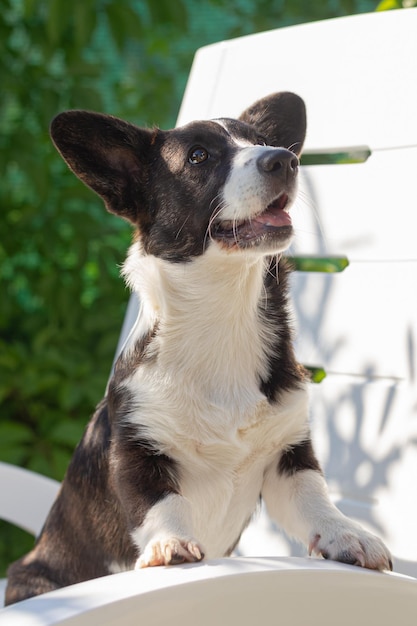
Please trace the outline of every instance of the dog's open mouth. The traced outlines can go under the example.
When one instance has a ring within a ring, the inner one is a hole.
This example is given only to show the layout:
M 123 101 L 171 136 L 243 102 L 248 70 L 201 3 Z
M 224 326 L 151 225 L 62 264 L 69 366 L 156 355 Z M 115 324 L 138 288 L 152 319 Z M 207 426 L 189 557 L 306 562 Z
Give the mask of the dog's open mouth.
M 270 203 L 263 212 L 249 219 L 243 220 L 220 220 L 215 223 L 212 233 L 215 239 L 240 245 L 255 245 L 262 240 L 275 238 L 280 240 L 287 239 L 292 233 L 292 225 L 291 218 L 288 212 L 287 207 L 289 203 L 289 197 L 286 193 L 282 193 Z

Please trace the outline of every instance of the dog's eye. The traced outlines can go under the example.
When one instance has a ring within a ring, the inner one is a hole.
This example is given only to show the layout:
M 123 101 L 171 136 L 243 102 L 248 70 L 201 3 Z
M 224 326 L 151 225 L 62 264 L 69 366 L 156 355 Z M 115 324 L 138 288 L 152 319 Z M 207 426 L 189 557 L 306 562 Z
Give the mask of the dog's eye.
M 267 142 L 265 138 L 261 137 L 258 137 L 257 142 L 256 140 L 256 145 L 265 146 L 267 146 Z
M 209 154 L 207 150 L 204 148 L 200 146 L 196 147 L 194 147 L 190 152 L 188 158 L 189 163 L 196 165 L 201 163 L 205 161 L 209 158 Z

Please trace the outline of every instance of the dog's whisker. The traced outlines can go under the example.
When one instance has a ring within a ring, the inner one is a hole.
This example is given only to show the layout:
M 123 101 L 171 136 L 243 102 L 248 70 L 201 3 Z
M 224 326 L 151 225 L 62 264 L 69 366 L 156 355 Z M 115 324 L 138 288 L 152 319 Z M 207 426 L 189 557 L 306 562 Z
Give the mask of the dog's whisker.
M 279 262 L 281 258 L 282 254 L 278 253 L 272 257 L 275 259 L 275 263 L 271 263 L 268 267 L 267 269 L 267 273 L 275 280 L 277 285 L 279 285 Z
M 234 218 L 233 223 L 233 235 L 235 243 L 238 245 L 238 231 L 237 220 L 238 219 Z
M 219 203 L 213 211 L 210 217 L 208 228 L 207 230 L 211 232 L 211 228 L 213 224 L 219 216 L 223 208 L 221 203 Z
M 293 152 L 294 152 L 293 148 L 295 148 L 295 147 L 300 145 L 300 142 L 296 142 L 292 143 L 290 146 L 289 145 L 287 149 Z
M 224 201 L 220 200 L 220 201 L 213 211 L 211 215 L 205 235 L 203 243 L 203 250 L 205 250 L 208 239 L 212 240 L 213 239 L 211 231 L 213 224 L 220 214 L 223 209 L 222 202 Z M 219 198 L 219 194 L 211 201 L 210 206 Z
M 188 215 L 185 219 L 182 225 L 177 232 L 175 236 L 175 239 L 178 240 L 180 234 L 187 222 L 188 222 L 190 215 Z
M 327 241 L 327 237 L 325 232 L 325 228 L 322 221 L 318 207 L 307 191 L 303 189 L 299 189 L 297 199 L 297 204 L 296 208 L 303 214 L 304 212 L 312 214 L 313 218 L 312 227 L 308 228 L 305 226 L 301 227 L 297 225 L 297 232 L 309 234 L 319 234 L 320 238 L 325 246 Z M 309 223 L 309 219 L 302 219 L 303 224 Z
M 275 269 L 276 279 L 276 283 L 278 286 L 280 282 L 279 273 L 280 268 L 279 266 L 279 262 L 281 258 L 281 255 L 277 253 L 276 258 Z
M 221 197 L 221 194 L 219 193 L 211 200 L 209 208 L 211 208 L 214 203 L 220 199 Z M 223 201 L 221 198 L 220 201 L 218 203 L 215 210 L 215 212 L 222 203 Z

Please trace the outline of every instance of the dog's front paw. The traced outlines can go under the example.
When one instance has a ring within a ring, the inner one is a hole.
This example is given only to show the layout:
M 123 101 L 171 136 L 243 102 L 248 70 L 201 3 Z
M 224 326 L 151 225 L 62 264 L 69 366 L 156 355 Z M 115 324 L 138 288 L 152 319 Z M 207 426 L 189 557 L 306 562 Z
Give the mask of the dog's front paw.
M 151 541 L 146 547 L 142 554 L 136 562 L 135 569 L 139 569 L 147 567 L 166 565 L 174 565 L 189 562 L 196 562 L 201 561 L 204 557 L 204 550 L 194 539 L 180 539 L 176 537 L 171 537 L 161 540 Z
M 382 541 L 377 537 L 359 527 L 351 525 L 347 526 L 334 527 L 324 532 L 314 534 L 309 545 L 309 555 L 314 554 L 323 556 L 323 558 L 377 570 L 392 570 L 392 561 L 390 553 Z

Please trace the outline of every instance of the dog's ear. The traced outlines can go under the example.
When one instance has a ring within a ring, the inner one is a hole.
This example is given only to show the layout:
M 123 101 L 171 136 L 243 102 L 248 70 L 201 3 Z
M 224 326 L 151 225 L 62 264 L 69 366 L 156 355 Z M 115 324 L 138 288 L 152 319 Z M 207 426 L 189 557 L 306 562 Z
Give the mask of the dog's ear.
M 304 101 L 296 94 L 289 92 L 281 92 L 270 95 L 259 100 L 243 112 L 239 119 L 244 122 L 254 126 L 261 135 L 265 137 L 269 145 L 287 148 L 299 155 L 302 149 L 306 132 L 306 111 Z
M 112 116 L 91 112 L 74 110 L 62 113 L 53 119 L 50 128 L 51 137 L 57 149 L 76 176 L 103 198 L 108 210 L 134 222 L 147 175 L 147 162 L 146 155 L 152 143 L 154 131 L 140 128 Z

